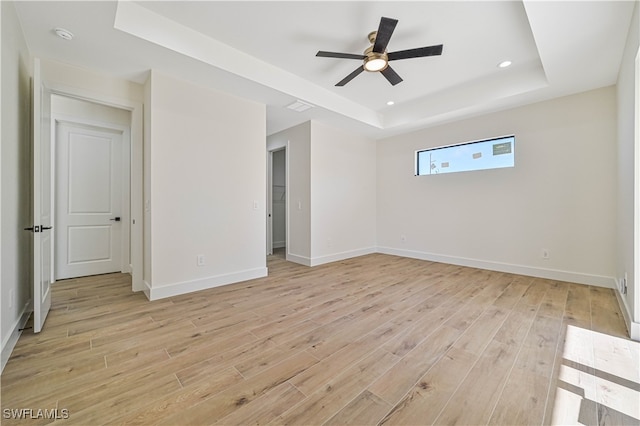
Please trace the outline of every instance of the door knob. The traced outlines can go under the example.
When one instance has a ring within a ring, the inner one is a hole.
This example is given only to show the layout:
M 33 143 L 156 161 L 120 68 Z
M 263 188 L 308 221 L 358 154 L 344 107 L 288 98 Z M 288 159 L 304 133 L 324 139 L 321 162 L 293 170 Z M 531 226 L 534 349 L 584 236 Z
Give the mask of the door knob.
M 117 217 L 110 219 L 110 221 L 114 221 L 117 222 L 121 221 L 121 218 L 120 217 Z

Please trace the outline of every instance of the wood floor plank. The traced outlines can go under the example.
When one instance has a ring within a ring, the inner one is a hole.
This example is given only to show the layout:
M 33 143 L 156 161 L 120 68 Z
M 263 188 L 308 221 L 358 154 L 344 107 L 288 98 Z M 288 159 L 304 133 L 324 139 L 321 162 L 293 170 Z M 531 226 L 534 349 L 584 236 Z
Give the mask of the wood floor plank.
M 198 424 L 211 423 L 232 413 L 244 405 L 253 401 L 318 362 L 314 357 L 305 352 L 300 352 L 290 357 L 285 359 L 280 363 L 253 377 L 231 386 L 213 396 L 202 401 L 195 405 L 164 418 L 159 424 L 167 425 L 186 424 Z
M 181 389 L 180 385 L 174 374 L 166 374 L 152 381 L 145 382 L 145 384 L 132 389 L 130 385 L 126 385 L 121 388 L 112 388 L 112 396 L 107 398 L 94 399 L 88 406 L 80 405 L 77 397 L 73 399 L 59 401 L 60 405 L 68 408 L 70 413 L 73 413 L 73 422 L 77 422 L 77 424 L 96 424 L 104 421 L 104 413 L 109 413 L 109 419 L 118 418 L 123 416 L 139 405 L 137 397 L 143 394 L 145 399 L 152 400 Z
M 592 328 L 596 331 L 620 337 L 627 337 L 626 325 L 623 318 L 612 289 L 608 289 L 590 286 L 591 298 L 591 310 Z
M 453 395 L 450 401 L 444 408 L 435 421 L 436 424 L 486 424 L 490 419 L 493 409 L 501 394 L 502 389 L 517 355 L 517 348 L 493 340 Z M 473 395 L 472 399 L 468 395 Z
M 475 354 L 480 355 L 484 350 L 493 337 L 500 328 L 508 316 L 507 311 L 496 307 L 488 307 L 477 319 L 462 335 L 452 346 Z
M 267 424 L 284 412 L 304 399 L 305 395 L 288 382 L 285 382 L 260 397 L 241 407 L 229 415 L 219 419 L 216 423 L 224 425 L 263 425 Z
M 386 425 L 406 425 L 433 424 L 441 411 L 449 401 L 455 391 L 478 359 L 476 355 L 451 347 L 445 354 L 418 382 L 385 416 L 380 423 Z
M 154 400 L 149 400 L 147 404 L 139 404 L 143 407 L 132 411 L 124 415 L 117 419 L 117 423 L 126 424 L 148 425 L 157 423 L 169 415 L 176 412 L 188 409 L 209 398 L 227 388 L 243 381 L 243 376 L 236 370 L 232 368 L 228 368 L 218 370 L 213 374 L 198 382 L 166 394 Z
M 365 388 L 398 361 L 397 357 L 379 348 L 369 356 L 345 371 L 325 386 L 309 396 L 303 401 L 273 421 L 277 424 L 291 425 L 312 424 L 322 424 L 341 410 Z
M 450 348 L 464 331 L 445 325 L 433 332 L 430 336 L 408 353 L 394 366 L 390 369 L 368 388 L 368 390 L 390 403 L 395 405 L 415 384 L 417 380 L 425 374 L 445 353 Z
M 374 424 L 391 408 L 390 404 L 370 392 L 365 390 L 356 397 L 337 413 L 323 424 L 326 425 L 351 425 Z
M 506 424 L 523 425 L 542 424 L 544 416 L 546 398 L 540 396 L 545 396 L 549 385 L 550 376 L 546 377 L 518 367 L 515 367 L 511 372 L 500 397 L 489 420 L 489 424 L 494 425 L 502 425 Z
M 342 372 L 372 353 L 377 349 L 383 346 L 384 342 L 391 338 L 402 330 L 401 326 L 389 322 L 348 345 L 301 373 L 291 379 L 290 382 L 307 395 L 310 395 L 328 383 Z
M 219 350 L 212 350 L 199 360 L 192 358 L 190 363 L 183 368 L 177 369 L 176 374 L 181 383 L 185 386 L 201 380 L 209 375 L 214 374 L 218 371 L 229 367 L 267 351 L 268 351 L 276 346 L 268 339 L 261 339 L 231 348 L 225 351 Z

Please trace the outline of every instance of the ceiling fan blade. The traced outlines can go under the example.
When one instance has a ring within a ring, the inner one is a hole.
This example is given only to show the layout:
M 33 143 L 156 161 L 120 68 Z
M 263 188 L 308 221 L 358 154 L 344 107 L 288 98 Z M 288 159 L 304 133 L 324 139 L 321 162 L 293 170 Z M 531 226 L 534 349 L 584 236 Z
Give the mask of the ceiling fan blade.
M 394 86 L 403 81 L 403 79 L 389 66 L 388 66 L 383 70 L 381 72 L 388 81 Z
M 318 57 L 340 58 L 343 59 L 355 59 L 362 60 L 366 57 L 365 56 L 360 54 L 355 54 L 345 53 L 335 52 L 317 51 L 319 52 L 315 55 Z
M 442 55 L 443 44 L 431 46 L 418 48 L 392 52 L 387 53 L 388 61 L 413 58 Z
M 398 20 L 390 18 L 382 17 L 380 22 L 375 41 L 373 49 L 373 52 L 379 53 L 383 53 L 386 49 L 391 37 L 398 22 Z
M 364 67 L 360 66 L 346 77 L 335 85 L 336 86 L 343 86 L 349 82 L 358 75 L 364 71 Z

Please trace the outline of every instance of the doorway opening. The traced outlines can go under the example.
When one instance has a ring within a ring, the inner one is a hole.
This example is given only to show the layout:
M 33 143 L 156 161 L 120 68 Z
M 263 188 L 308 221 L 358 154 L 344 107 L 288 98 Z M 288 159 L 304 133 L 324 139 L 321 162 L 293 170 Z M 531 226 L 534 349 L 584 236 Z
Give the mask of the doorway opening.
M 286 258 L 287 224 L 287 203 L 286 148 L 269 151 L 268 180 L 269 189 L 268 187 L 267 242 L 267 254 L 283 258 Z
M 53 150 L 53 189 L 54 211 L 53 276 L 55 280 L 116 272 L 131 273 L 131 171 L 131 111 L 60 95 L 52 95 L 51 99 Z

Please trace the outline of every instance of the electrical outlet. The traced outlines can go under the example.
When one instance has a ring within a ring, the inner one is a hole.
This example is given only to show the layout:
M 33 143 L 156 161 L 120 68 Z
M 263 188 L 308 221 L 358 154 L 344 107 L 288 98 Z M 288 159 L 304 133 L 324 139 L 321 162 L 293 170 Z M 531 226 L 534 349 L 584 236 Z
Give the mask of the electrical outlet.
M 547 260 L 550 258 L 550 254 L 549 249 L 544 248 L 542 249 L 541 250 L 541 255 L 542 259 Z
M 627 285 L 628 281 L 627 274 L 625 271 L 624 278 L 624 293 L 622 294 L 627 294 Z
M 625 273 L 623 279 L 622 277 L 619 281 L 619 290 L 621 294 L 625 295 L 627 292 L 627 273 Z
M 197 266 L 204 266 L 205 264 L 205 256 L 202 254 L 198 255 L 197 256 Z

